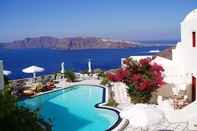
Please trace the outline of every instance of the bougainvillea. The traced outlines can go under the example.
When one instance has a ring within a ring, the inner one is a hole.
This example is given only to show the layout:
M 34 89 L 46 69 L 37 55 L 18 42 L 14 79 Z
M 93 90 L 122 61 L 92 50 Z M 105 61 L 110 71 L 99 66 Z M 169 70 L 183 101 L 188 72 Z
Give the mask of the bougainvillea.
M 127 78 L 125 77 L 127 77 L 129 73 L 127 69 L 120 69 L 118 70 L 114 73 L 108 73 L 107 76 L 109 80 L 114 81 L 121 81 L 125 79 Z
M 118 82 L 116 81 L 121 81 L 127 84 L 129 88 L 128 89 L 128 93 L 131 97 L 131 99 L 134 97 L 139 97 L 139 99 L 134 98 L 136 99 L 135 103 L 139 101 L 140 102 L 148 102 L 151 96 L 151 93 L 157 89 L 160 88 L 163 83 L 163 78 L 162 73 L 164 70 L 161 66 L 155 63 L 151 63 L 152 59 L 146 58 L 147 59 L 142 59 L 138 61 L 137 61 L 129 58 L 124 61 L 124 67 L 112 73 L 108 73 L 107 76 L 107 78 L 111 81 Z

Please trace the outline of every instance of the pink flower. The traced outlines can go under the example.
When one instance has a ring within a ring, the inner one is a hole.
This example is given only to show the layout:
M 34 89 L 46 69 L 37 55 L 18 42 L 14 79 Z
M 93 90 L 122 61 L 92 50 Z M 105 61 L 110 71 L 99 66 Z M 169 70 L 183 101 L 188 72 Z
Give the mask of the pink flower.
M 141 80 L 142 78 L 141 74 L 135 74 L 133 75 L 132 75 L 131 79 L 133 82 Z
M 151 60 L 150 58 L 145 58 L 147 59 L 143 59 L 139 60 L 139 63 L 142 65 L 146 65 L 150 64 Z
M 142 59 L 138 62 L 131 59 L 126 59 L 124 62 L 124 64 L 128 65 L 124 68 L 122 68 L 113 73 L 109 73 L 107 74 L 107 78 L 112 81 L 120 81 L 124 82 L 129 85 L 130 84 L 131 84 L 135 85 L 136 89 L 137 89 L 140 91 L 153 91 L 161 87 L 162 84 L 164 84 L 163 80 L 162 73 L 164 70 L 161 65 L 155 64 L 149 64 L 151 63 L 151 59 L 147 58 L 149 59 Z

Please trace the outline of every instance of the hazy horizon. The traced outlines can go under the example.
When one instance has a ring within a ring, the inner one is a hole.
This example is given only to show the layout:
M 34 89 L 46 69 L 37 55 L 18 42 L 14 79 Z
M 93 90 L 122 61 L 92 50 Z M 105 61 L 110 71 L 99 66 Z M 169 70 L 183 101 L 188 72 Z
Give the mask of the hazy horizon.
M 62 0 L 48 0 L 42 1 L 28 0 L 0 0 L 0 26 L 1 30 L 0 35 L 0 42 L 8 42 L 16 40 L 20 40 L 29 37 L 49 36 L 61 38 L 64 37 L 99 37 L 110 38 L 120 40 L 146 41 L 165 40 L 180 40 L 180 23 L 188 13 L 197 7 L 197 1 L 193 0 L 188 1 L 168 0 L 163 1 L 153 0 L 148 1 L 142 0 L 123 0 L 125 1 L 103 0 L 96 1 L 88 0 L 80 0 L 76 1 Z
M 8 41 L 0 41 L 0 45 L 2 43 L 9 43 L 20 40 L 24 40 L 29 38 L 33 38 L 46 37 L 52 37 L 60 39 L 67 38 L 81 38 L 79 37 L 84 38 L 101 38 L 105 39 L 118 40 L 128 41 L 133 42 L 131 41 L 136 42 L 146 43 L 159 42 L 164 43 L 169 42 L 180 41 L 180 39 L 162 39 L 158 40 L 158 39 L 153 40 L 155 39 L 151 40 L 152 39 L 148 40 L 136 40 L 122 39 L 117 39 L 109 37 L 104 37 L 90 36 L 70 36 L 60 37 L 56 36 L 58 37 L 54 36 L 47 36 L 41 35 L 43 36 L 35 36 L 29 37 L 25 37 L 21 39 L 12 40 Z

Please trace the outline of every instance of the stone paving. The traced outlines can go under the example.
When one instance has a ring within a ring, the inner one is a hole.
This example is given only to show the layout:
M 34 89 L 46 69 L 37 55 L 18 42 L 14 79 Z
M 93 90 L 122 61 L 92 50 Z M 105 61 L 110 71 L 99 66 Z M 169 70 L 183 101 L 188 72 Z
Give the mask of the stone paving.
M 154 126 L 149 127 L 148 129 L 134 128 L 132 128 L 129 124 L 128 127 L 124 130 L 127 131 L 190 131 L 188 128 L 188 124 L 187 122 L 179 123 L 171 123 L 166 120 L 164 120 L 164 121 L 159 124 L 158 124 Z
M 166 120 L 162 120 L 164 121 L 162 122 L 161 123 L 151 127 L 149 127 L 148 131 L 191 131 L 188 128 L 188 124 L 187 122 L 183 123 L 171 123 Z M 114 96 L 115 100 L 119 103 L 118 109 L 119 107 L 120 110 L 125 108 L 129 106 L 129 105 L 133 105 L 130 102 L 126 92 L 126 87 L 120 83 L 114 83 L 114 87 L 113 85 L 112 90 L 114 91 L 115 97 Z M 132 128 L 129 124 L 128 127 L 124 130 L 127 131 L 146 131 L 148 130 L 143 130 L 140 128 Z

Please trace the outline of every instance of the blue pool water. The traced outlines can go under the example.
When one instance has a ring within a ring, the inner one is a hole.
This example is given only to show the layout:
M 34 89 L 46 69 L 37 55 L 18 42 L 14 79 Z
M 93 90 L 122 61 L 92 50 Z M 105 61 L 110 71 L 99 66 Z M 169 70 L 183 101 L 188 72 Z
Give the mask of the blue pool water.
M 161 51 L 169 47 L 167 46 L 156 47 L 158 46 L 154 47 L 143 47 L 124 49 L 99 49 L 77 50 L 64 50 L 66 51 L 47 49 L 0 49 L 0 59 L 4 61 L 4 65 L 5 69 L 13 71 L 12 72 L 12 74 L 8 76 L 11 79 L 15 79 L 27 77 L 32 77 L 32 74 L 26 74 L 22 72 L 22 69 L 32 65 L 36 65 L 45 68 L 45 71 L 41 73 L 36 74 L 39 75 L 43 75 L 60 71 L 60 66 L 61 62 L 65 62 L 65 68 L 68 69 L 72 69 L 75 71 L 87 70 L 87 64 L 89 57 L 92 61 L 92 66 L 95 70 L 95 68 L 99 68 L 105 70 L 116 68 L 120 67 L 121 58 L 126 57 L 133 55 L 151 55 L 150 51 L 153 50 L 159 50 Z
M 78 85 L 73 87 L 57 91 L 39 96 L 30 99 L 26 99 L 22 101 L 19 102 L 19 105 L 21 105 L 27 108 L 34 110 L 39 107 L 39 112 L 40 116 L 46 120 L 47 120 L 51 119 L 53 124 L 52 130 L 55 131 L 103 131 L 109 128 L 114 125 L 117 121 L 118 119 L 118 115 L 113 111 L 105 109 L 97 108 L 95 108 L 95 105 L 99 103 L 103 102 L 103 94 L 104 89 L 100 87 L 96 86 L 94 86 Z

